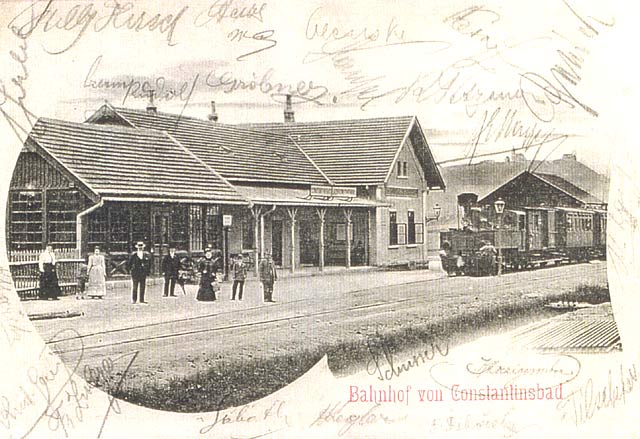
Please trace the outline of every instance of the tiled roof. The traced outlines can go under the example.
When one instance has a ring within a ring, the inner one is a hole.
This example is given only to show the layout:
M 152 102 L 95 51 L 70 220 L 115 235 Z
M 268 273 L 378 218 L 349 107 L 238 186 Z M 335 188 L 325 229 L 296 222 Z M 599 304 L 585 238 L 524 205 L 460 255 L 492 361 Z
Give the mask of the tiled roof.
M 117 114 L 134 127 L 167 131 L 179 142 L 227 179 L 235 181 L 245 181 L 308 184 L 325 184 L 330 183 L 311 161 L 290 138 L 282 134 L 257 131 L 195 118 L 159 112 L 155 113 L 148 111 L 111 107 Z
M 601 200 L 582 189 L 578 187 L 561 177 L 553 174 L 539 173 L 535 172 L 534 175 L 546 182 L 558 188 L 574 198 L 584 203 L 589 204 L 593 203 L 597 204 L 601 204 L 605 203 Z
M 42 118 L 37 121 L 29 137 L 51 157 L 62 165 L 90 190 L 100 196 L 118 198 L 139 198 L 165 200 L 185 200 L 242 203 L 248 202 L 230 184 L 166 134 L 160 131 L 135 129 L 122 127 L 69 122 Z
M 353 184 L 377 184 L 385 182 L 389 170 L 398 150 L 406 136 L 414 118 L 409 116 L 405 117 L 376 118 L 333 121 L 256 124 L 242 125 L 256 129 L 289 134 L 334 183 L 346 185 Z

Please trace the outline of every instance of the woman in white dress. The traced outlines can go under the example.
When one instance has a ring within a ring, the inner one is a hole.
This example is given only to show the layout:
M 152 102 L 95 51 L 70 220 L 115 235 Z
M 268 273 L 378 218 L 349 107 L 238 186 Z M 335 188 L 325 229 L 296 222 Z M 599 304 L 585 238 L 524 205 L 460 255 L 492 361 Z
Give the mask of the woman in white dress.
M 97 246 L 94 251 L 94 254 L 89 257 L 88 266 L 88 277 L 89 277 L 86 288 L 86 295 L 90 298 L 98 297 L 103 298 L 106 292 L 106 268 L 104 256 L 100 252 L 100 250 Z

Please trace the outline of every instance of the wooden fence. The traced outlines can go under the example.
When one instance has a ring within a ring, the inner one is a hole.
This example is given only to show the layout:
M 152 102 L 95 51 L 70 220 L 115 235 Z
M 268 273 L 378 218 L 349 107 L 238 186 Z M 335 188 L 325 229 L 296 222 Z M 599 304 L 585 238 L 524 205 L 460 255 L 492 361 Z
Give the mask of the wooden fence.
M 37 250 L 35 251 L 14 251 L 9 253 L 9 265 L 15 287 L 18 294 L 21 299 L 37 299 L 39 290 L 39 280 L 40 276 L 38 262 L 41 251 Z M 63 295 L 71 295 L 76 293 L 78 284 L 77 283 L 80 266 L 84 261 L 79 255 L 78 251 L 74 249 L 61 249 L 59 250 L 54 250 L 56 257 L 56 270 L 61 290 Z

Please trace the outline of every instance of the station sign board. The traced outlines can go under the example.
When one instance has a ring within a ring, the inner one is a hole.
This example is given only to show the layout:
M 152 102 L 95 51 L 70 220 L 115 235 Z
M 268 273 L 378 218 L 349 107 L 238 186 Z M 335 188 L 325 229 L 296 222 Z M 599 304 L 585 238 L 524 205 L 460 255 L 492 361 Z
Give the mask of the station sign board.
M 352 187 L 323 186 L 316 186 L 312 185 L 310 188 L 309 198 L 316 198 L 331 199 L 335 198 L 346 199 L 351 199 L 356 197 L 357 193 L 356 188 Z

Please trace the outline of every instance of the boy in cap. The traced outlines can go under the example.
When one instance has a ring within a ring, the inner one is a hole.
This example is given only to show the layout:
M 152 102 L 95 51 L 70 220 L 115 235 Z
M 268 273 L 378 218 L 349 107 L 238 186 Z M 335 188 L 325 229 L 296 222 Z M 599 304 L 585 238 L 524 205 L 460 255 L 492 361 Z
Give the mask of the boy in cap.
M 243 294 L 244 284 L 246 279 L 247 273 L 247 268 L 244 263 L 242 254 L 238 254 L 232 268 L 233 285 L 232 288 L 232 296 L 231 300 L 235 300 L 236 296 L 236 292 L 238 292 L 238 301 L 242 300 Z
M 144 251 L 145 245 L 141 240 L 136 245 L 136 251 L 132 253 L 128 261 L 128 265 L 127 267 L 131 275 L 132 281 L 132 303 L 136 303 L 138 299 L 138 289 L 139 291 L 139 303 L 146 303 L 144 298 L 146 287 L 146 279 L 150 272 L 151 264 L 151 259 L 150 254 Z

